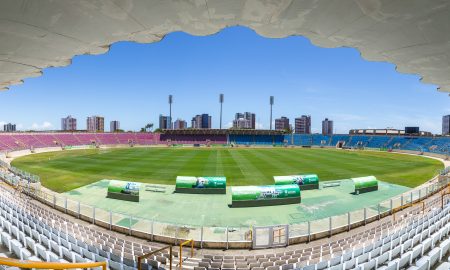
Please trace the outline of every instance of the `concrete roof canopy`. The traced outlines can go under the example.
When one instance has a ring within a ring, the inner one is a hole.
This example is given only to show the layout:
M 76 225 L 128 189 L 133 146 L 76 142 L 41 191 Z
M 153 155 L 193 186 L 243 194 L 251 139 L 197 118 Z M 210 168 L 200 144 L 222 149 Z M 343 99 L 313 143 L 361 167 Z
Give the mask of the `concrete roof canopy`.
M 439 91 L 450 92 L 450 1 L 438 0 L 341 0 L 337 1 L 323 0 L 55 0 L 1 0 L 0 8 L 0 89 L 6 89 L 11 85 L 20 84 L 26 78 L 40 76 L 43 68 L 69 65 L 74 56 L 84 54 L 101 54 L 107 52 L 111 44 L 120 41 L 132 41 L 144 43 L 157 42 L 171 32 L 182 31 L 195 35 L 208 35 L 216 33 L 225 27 L 238 25 L 247 26 L 263 36 L 271 38 L 281 38 L 293 35 L 301 35 L 310 39 L 317 46 L 333 48 L 343 46 L 357 48 L 364 59 L 371 61 L 385 61 L 395 64 L 399 72 L 417 74 L 421 76 L 423 82 L 439 85 Z

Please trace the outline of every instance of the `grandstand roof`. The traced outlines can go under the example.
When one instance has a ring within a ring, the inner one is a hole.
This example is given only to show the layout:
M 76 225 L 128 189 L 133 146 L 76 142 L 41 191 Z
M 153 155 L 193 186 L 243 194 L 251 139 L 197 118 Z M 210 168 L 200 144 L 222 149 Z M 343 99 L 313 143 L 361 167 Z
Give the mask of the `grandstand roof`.
M 213 34 L 228 26 L 239 25 L 247 26 L 263 36 L 277 38 L 298 35 L 306 36 L 316 45 L 323 47 L 356 47 L 365 59 L 373 61 L 386 61 L 395 64 L 399 72 L 419 74 L 425 83 L 438 84 L 440 91 L 450 92 L 450 34 L 450 2 L 437 0 L 421 1 L 383 1 L 379 0 L 365 1 L 346 0 L 334 1 L 325 0 L 307 1 L 284 0 L 276 1 L 249 0 L 241 1 L 219 1 L 215 0 L 195 1 L 156 1 L 138 0 L 116 1 L 84 1 L 62 0 L 22 1 L 4 0 L 0 5 L 0 89 L 6 89 L 10 85 L 21 83 L 24 78 L 40 76 L 43 68 L 69 65 L 74 55 L 87 54 L 99 54 L 107 52 L 112 43 L 120 41 L 133 41 L 147 43 L 159 41 L 167 34 L 176 31 L 182 31 L 196 35 L 208 35 Z

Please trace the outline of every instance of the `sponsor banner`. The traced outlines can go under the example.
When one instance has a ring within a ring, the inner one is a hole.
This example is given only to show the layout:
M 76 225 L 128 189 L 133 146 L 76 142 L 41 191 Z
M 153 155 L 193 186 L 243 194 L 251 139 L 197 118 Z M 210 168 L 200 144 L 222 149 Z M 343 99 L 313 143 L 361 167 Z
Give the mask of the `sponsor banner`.
M 315 174 L 305 174 L 303 175 L 299 175 L 279 176 L 274 176 L 274 179 L 275 185 L 282 185 L 295 184 L 300 186 L 305 185 L 317 184 L 319 183 L 319 179 L 317 175 Z
M 232 201 L 240 201 L 263 200 L 271 200 L 291 198 L 296 198 L 300 197 L 300 190 L 298 185 L 294 185 L 282 185 L 260 186 L 237 186 L 231 188 L 232 196 Z
M 210 188 L 219 189 L 225 189 L 226 187 L 226 177 L 205 177 L 183 176 L 177 176 L 176 181 L 176 188 L 189 188 L 200 189 L 204 188 L 206 189 Z

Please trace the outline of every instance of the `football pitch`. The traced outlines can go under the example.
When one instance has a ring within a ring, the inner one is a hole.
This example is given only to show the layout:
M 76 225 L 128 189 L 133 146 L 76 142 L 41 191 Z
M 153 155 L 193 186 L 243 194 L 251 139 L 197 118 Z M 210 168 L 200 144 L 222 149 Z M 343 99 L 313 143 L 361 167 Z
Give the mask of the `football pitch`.
M 29 155 L 14 160 L 12 165 L 24 170 L 40 176 L 43 185 L 57 192 L 65 192 L 106 179 L 116 179 L 166 185 L 175 185 L 176 175 L 199 176 L 227 176 L 227 186 L 240 185 L 254 185 L 273 184 L 273 176 L 294 174 L 313 173 L 318 174 L 320 181 L 343 179 L 371 175 L 375 176 L 382 181 L 407 187 L 415 187 L 428 180 L 444 167 L 440 161 L 416 156 L 374 151 L 355 151 L 314 148 L 310 149 L 298 148 L 176 148 L 158 147 L 141 148 L 102 149 L 70 150 Z

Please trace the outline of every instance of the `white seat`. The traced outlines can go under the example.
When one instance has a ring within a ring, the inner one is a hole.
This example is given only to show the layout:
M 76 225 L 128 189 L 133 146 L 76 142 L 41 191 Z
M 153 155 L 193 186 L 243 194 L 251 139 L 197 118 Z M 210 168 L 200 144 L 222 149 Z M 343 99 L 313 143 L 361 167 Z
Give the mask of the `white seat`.
M 396 258 L 400 256 L 401 252 L 401 246 L 398 246 L 394 248 L 389 252 L 389 260 L 391 261 Z
M 440 235 L 439 231 L 435 232 L 431 237 L 432 241 L 432 247 L 433 249 L 436 245 L 438 241 L 440 241 L 441 236 Z
M 47 251 L 45 247 L 40 244 L 36 244 L 35 247 L 36 247 L 37 255 L 40 258 L 44 261 L 48 262 L 49 260 Z
M 431 244 L 432 240 L 430 238 L 426 238 L 428 239 L 423 240 L 422 244 L 423 246 L 423 254 L 428 252 L 431 248 Z
M 409 239 L 405 241 L 402 245 L 402 250 L 401 252 L 402 254 L 405 253 L 412 248 L 412 239 Z
M 379 257 L 376 258 L 376 267 L 378 268 L 382 266 L 384 264 L 389 260 L 389 254 L 387 251 L 386 253 L 382 253 Z
M 316 270 L 322 270 L 328 268 L 328 261 L 321 261 L 317 263 L 316 266 Z
M 391 261 L 387 266 L 383 266 L 377 269 L 382 270 L 399 270 L 397 269 L 398 263 L 397 261 Z
M 412 251 L 411 254 L 410 264 L 412 265 L 418 257 L 420 257 L 423 253 L 423 248 L 422 244 L 418 244 L 420 245 L 415 246 Z
M 389 242 L 385 244 L 381 247 L 381 253 L 384 253 L 389 251 L 390 249 L 391 251 L 391 246 L 392 242 Z
M 431 269 L 439 260 L 441 251 L 440 248 L 436 247 L 437 248 L 432 249 L 429 253 L 421 258 L 416 262 L 416 266 L 421 266 L 424 264 L 428 264 L 428 269 Z
M 338 257 L 334 257 L 329 260 L 329 266 L 331 267 L 339 264 L 342 263 L 342 257 L 340 256 L 336 256 Z
M 27 248 L 31 250 L 34 254 L 37 254 L 35 245 L 36 245 L 35 241 L 30 237 L 26 237 L 25 239 L 26 245 Z
M 306 266 L 301 269 L 303 270 L 315 270 L 316 269 L 316 265 L 314 264 L 310 265 L 306 265 Z
M 370 251 L 370 259 L 375 258 L 379 256 L 381 251 L 381 247 L 378 247 L 374 249 L 375 250 Z
M 76 253 L 71 251 L 65 247 L 61 247 L 62 254 L 62 258 L 63 258 L 69 261 L 70 262 L 74 263 L 75 261 L 75 255 Z
M 416 234 L 413 238 L 413 246 L 414 246 L 418 245 L 421 241 L 421 236 L 420 234 Z
M 355 249 L 353 252 L 353 253 L 352 257 L 355 258 L 361 255 L 362 253 L 363 255 L 363 248 L 357 248 L 359 249 Z
M 406 270 L 428 270 L 428 264 L 423 264 L 419 266 L 416 265 L 412 266 L 411 266 Z
M 395 248 L 396 246 L 400 245 L 400 238 L 395 238 L 397 239 L 393 239 L 391 242 L 391 249 Z
M 83 254 L 83 249 L 80 247 L 76 245 L 71 245 L 71 250 L 82 256 Z
M 60 245 L 56 242 L 52 240 L 50 241 L 50 245 L 51 249 L 50 250 L 55 253 L 58 257 L 62 257 L 62 250 Z
M 398 267 L 396 268 L 400 269 L 404 268 L 409 265 L 411 260 L 411 256 L 412 252 L 410 251 L 409 251 L 405 253 L 398 259 L 395 260 L 398 260 Z
M 350 260 L 352 257 L 352 252 L 350 251 L 346 251 L 348 252 L 344 252 L 344 254 L 342 256 L 342 262 L 344 262 Z
M 44 249 L 50 249 L 50 244 L 49 240 L 46 236 L 42 235 L 39 235 L 40 240 L 40 244 L 44 247 L 46 248 Z
M 367 253 L 373 250 L 374 246 L 373 244 L 368 244 L 370 245 L 365 246 L 363 250 L 363 253 Z
M 421 235 L 421 239 L 422 243 L 425 239 L 427 239 L 429 235 L 429 231 L 430 230 L 427 229 L 423 230 Z
M 10 252 L 11 252 L 11 237 L 6 231 L 1 233 L 1 241 L 4 246 L 7 247 Z
M 22 246 L 18 240 L 14 239 L 13 238 L 10 242 L 11 246 L 11 249 L 15 256 L 21 260 L 24 260 L 22 256 L 22 254 L 21 250 Z
M 440 260 L 442 260 L 447 254 L 450 248 L 450 238 L 448 239 L 447 239 L 440 243 L 439 247 L 441 248 L 441 253 Z
M 354 258 L 344 263 L 344 270 L 353 269 L 356 267 L 356 259 Z
M 356 258 L 356 265 L 359 265 L 364 263 L 368 261 L 369 259 L 369 253 L 365 253 L 361 255 Z
M 361 270 L 369 270 L 376 269 L 376 259 L 373 259 L 361 265 Z
M 111 260 L 110 259 L 109 264 L 110 269 L 115 270 L 122 270 L 122 264 Z M 159 267 L 159 263 L 158 262 L 158 267 L 156 267 L 157 270 Z M 304 267 L 303 269 L 305 269 Z

